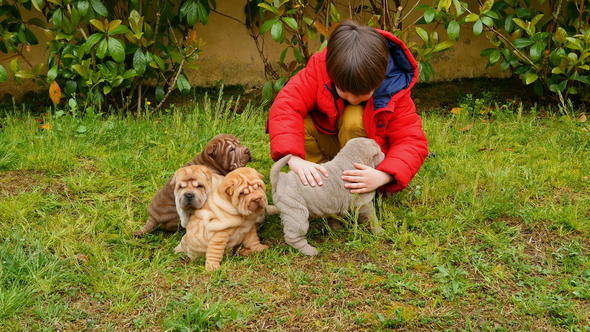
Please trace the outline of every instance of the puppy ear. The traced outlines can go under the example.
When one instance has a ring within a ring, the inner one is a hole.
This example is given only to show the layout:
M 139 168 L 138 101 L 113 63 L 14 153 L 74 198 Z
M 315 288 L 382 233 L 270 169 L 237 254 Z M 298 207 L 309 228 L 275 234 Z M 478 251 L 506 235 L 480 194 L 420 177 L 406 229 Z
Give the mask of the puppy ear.
M 258 176 L 261 178 L 259 179 L 264 179 L 264 175 L 260 173 L 258 173 Z
M 173 176 L 170 181 L 170 184 L 173 186 L 175 186 L 177 180 L 177 176 Z
M 212 158 L 215 155 L 218 148 L 218 143 L 213 143 L 215 144 L 211 144 L 206 147 L 206 151 L 207 155 L 211 156 Z
M 231 183 L 226 187 L 225 192 L 228 197 L 227 198 L 228 201 L 231 201 L 232 197 L 234 193 L 235 187 L 237 186 L 237 182 L 235 181 L 231 181 Z

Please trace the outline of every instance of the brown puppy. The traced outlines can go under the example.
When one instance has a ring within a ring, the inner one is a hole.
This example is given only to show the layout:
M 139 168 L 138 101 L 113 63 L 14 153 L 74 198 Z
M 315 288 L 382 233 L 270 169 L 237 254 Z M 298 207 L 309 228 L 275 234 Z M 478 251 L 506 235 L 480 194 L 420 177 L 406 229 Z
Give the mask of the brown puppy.
M 242 244 L 242 248 L 238 253 L 244 256 L 256 251 L 261 251 L 269 247 L 260 243 L 257 233 L 257 224 L 262 222 L 265 217 L 265 212 L 277 213 L 275 206 L 267 206 L 266 187 L 262 180 L 263 176 L 251 167 L 242 167 L 229 173 L 217 187 L 210 194 L 205 204 L 201 209 L 195 210 L 191 216 L 186 228 L 186 233 L 181 240 L 180 244 L 175 248 L 175 253 L 184 252 L 193 260 L 206 255 L 206 270 L 210 271 L 218 269 L 226 248 L 236 248 Z
M 246 165 L 251 159 L 251 155 L 250 150 L 239 141 L 234 135 L 222 134 L 216 136 L 208 142 L 203 151 L 184 166 L 200 165 L 207 166 L 214 174 L 224 175 L 233 170 Z M 176 207 L 174 195 L 174 187 L 169 179 L 166 183 L 156 194 L 148 207 L 149 217 L 142 229 L 134 231 L 134 235 L 140 237 L 150 232 L 159 226 L 164 229 L 171 231 L 175 231 L 179 229 L 180 225 L 178 221 L 179 217 Z
M 210 169 L 205 166 L 199 165 L 193 165 L 180 168 L 174 174 L 170 182 L 174 187 L 174 192 L 176 207 L 182 226 L 186 227 L 190 217 L 196 209 L 200 209 L 205 203 L 211 191 L 213 190 L 221 183 L 223 176 L 213 173 Z

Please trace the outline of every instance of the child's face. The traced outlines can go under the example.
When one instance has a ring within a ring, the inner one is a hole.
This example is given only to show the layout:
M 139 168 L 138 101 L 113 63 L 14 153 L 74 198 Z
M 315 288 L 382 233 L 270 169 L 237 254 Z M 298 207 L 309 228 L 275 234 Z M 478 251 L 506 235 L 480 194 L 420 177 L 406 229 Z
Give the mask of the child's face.
M 355 105 L 357 105 L 365 101 L 366 101 L 372 97 L 374 91 L 371 91 L 370 93 L 362 95 L 355 95 L 348 92 L 341 91 L 337 86 L 336 89 L 339 96 L 343 99 L 347 100 L 350 104 Z

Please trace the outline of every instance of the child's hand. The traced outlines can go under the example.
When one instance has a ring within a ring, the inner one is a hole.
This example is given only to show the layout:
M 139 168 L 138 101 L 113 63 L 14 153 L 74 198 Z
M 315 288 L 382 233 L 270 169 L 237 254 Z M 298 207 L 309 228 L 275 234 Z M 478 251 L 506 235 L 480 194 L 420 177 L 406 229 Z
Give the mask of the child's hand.
M 392 181 L 394 177 L 387 173 L 383 172 L 362 164 L 358 164 L 354 164 L 356 170 L 350 170 L 342 172 L 342 180 L 348 182 L 343 185 L 353 193 L 364 193 L 373 191 L 382 186 Z
M 323 184 L 320 172 L 326 177 L 328 177 L 328 173 L 326 169 L 322 165 L 307 161 L 297 156 L 292 156 L 288 163 L 290 169 L 296 173 L 300 177 L 301 181 L 305 186 L 309 184 L 313 187 Z

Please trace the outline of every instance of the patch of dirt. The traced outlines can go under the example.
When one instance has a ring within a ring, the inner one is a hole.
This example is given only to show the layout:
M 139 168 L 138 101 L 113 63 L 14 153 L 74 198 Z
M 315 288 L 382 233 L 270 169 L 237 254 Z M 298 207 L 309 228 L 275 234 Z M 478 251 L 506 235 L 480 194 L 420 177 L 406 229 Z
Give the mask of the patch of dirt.
M 16 170 L 12 171 L 0 171 L 0 197 L 8 197 L 17 195 L 39 189 L 41 187 L 44 192 L 63 192 L 67 189 L 63 183 L 52 181 L 44 172 L 37 170 Z

